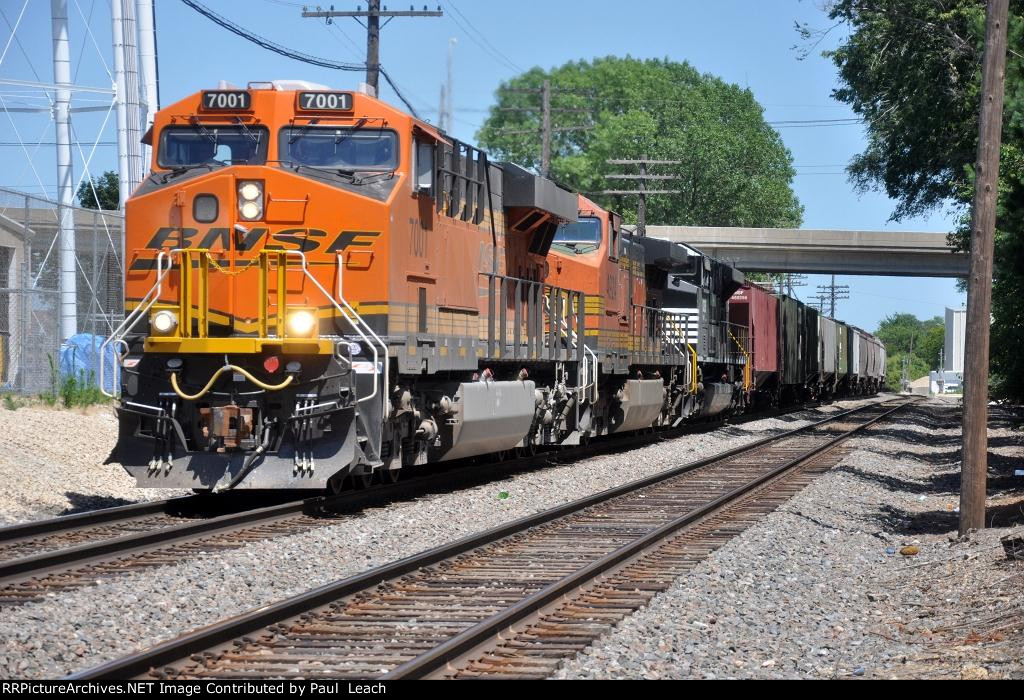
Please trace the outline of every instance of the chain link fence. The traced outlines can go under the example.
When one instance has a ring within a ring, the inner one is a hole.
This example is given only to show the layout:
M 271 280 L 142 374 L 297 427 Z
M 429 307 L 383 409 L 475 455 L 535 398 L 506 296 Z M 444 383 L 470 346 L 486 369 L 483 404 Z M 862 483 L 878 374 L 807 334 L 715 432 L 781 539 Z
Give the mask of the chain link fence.
M 60 252 L 57 202 L 0 187 L 0 391 L 27 394 L 37 394 L 54 390 L 62 342 L 60 322 Z M 77 332 L 92 334 L 96 347 L 92 357 L 98 357 L 98 346 L 123 319 L 123 215 L 119 212 L 101 211 L 72 207 L 72 217 L 75 233 L 76 262 Z

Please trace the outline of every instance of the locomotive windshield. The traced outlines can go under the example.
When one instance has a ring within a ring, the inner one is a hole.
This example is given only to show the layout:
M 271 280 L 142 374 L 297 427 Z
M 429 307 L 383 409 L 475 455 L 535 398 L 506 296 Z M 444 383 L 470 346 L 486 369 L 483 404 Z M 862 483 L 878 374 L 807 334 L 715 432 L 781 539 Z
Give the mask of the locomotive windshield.
M 280 160 L 285 163 L 320 168 L 359 171 L 394 171 L 398 165 L 398 137 L 394 131 L 373 128 L 362 130 L 346 127 L 314 127 L 308 126 L 282 128 L 279 146 Z
M 578 250 L 584 247 L 592 249 L 601 245 L 601 221 L 595 217 L 584 217 L 575 222 L 561 224 L 558 228 L 553 239 L 553 244 L 566 246 Z
M 268 130 L 262 127 L 229 126 L 195 124 L 187 127 L 167 127 L 161 132 L 158 153 L 158 164 L 165 168 L 184 168 L 212 164 L 265 164 L 267 154 Z

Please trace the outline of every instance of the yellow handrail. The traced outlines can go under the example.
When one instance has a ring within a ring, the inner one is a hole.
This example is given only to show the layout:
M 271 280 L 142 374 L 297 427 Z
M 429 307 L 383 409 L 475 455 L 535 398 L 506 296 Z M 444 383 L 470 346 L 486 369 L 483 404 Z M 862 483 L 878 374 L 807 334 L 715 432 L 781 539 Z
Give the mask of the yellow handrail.
M 697 352 L 691 344 L 686 343 L 686 346 L 692 355 L 693 365 L 691 373 L 691 392 L 689 393 L 696 395 L 697 391 L 698 383 L 697 371 L 698 367 L 698 357 Z
M 750 357 L 748 352 L 740 342 L 734 335 L 730 329 L 726 329 L 730 337 L 740 350 L 743 355 L 745 360 L 744 367 L 744 383 L 743 387 L 745 391 L 749 390 L 752 384 L 751 376 Z

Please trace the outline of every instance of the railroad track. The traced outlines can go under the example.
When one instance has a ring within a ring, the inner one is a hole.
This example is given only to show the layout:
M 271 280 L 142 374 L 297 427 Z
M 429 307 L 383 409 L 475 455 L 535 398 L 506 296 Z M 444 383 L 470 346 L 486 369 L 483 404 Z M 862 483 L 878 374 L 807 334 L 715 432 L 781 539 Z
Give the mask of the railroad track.
M 908 402 L 877 403 L 833 416 L 826 420 L 570 503 L 308 592 L 297 597 L 220 622 L 149 649 L 71 676 L 79 680 L 132 677 L 257 679 L 262 678 L 542 678 L 670 584 L 674 578 L 787 499 L 840 460 L 845 439 L 906 406 Z
M 244 492 L 217 495 L 206 494 L 118 507 L 0 528 L 0 608 L 44 600 L 46 596 L 93 584 L 98 579 L 169 564 L 205 554 L 242 547 L 252 542 L 293 535 L 336 523 L 339 517 L 369 507 L 430 493 L 466 488 L 517 473 L 605 453 L 627 450 L 656 441 L 721 428 L 727 421 L 718 421 L 600 441 L 584 446 L 491 463 L 456 463 L 392 484 L 331 496 L 319 496 L 282 502 L 281 493 L 275 495 L 272 504 L 260 506 Z M 738 417 L 729 422 L 740 423 L 812 408 L 803 406 L 767 414 Z
M 204 494 L 149 501 L 61 516 L 49 519 L 14 524 L 0 527 L 0 564 L 16 559 L 74 547 L 82 544 L 171 527 L 197 519 L 238 512 L 256 507 L 256 502 L 265 504 L 284 500 L 278 496 L 261 496 L 259 500 L 243 493 L 232 493 L 226 498 Z

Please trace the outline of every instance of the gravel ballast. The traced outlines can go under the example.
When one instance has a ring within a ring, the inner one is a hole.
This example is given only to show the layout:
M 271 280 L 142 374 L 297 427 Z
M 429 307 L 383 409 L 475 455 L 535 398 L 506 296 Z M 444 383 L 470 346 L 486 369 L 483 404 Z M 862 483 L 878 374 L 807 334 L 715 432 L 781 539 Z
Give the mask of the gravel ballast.
M 1020 607 L 1021 565 L 1006 567 L 997 548 L 999 531 L 988 531 L 965 542 L 950 543 L 949 531 L 955 528 L 958 416 L 955 407 L 932 402 L 857 439 L 845 461 L 766 519 L 718 551 L 557 674 L 567 678 L 1020 676 L 1021 639 L 1000 629 L 1007 605 Z M 21 678 L 53 677 L 92 666 L 226 617 L 546 508 L 743 444 L 864 402 L 844 402 L 813 411 L 759 421 L 514 476 L 463 491 L 431 495 L 346 516 L 332 526 L 111 579 L 41 602 L 6 610 L 0 618 L 0 675 Z M 1014 462 L 1020 469 L 1021 433 L 1008 426 L 992 430 L 992 451 L 1003 457 L 995 466 L 1012 476 Z M 992 499 L 1008 524 L 1016 502 L 1011 488 Z M 921 548 L 916 557 L 891 554 L 906 544 Z M 16 493 L 2 497 L 35 503 L 34 497 Z
M 695 460 L 823 418 L 828 413 L 860 405 L 864 401 L 851 401 L 775 418 L 763 419 L 541 470 L 518 474 L 480 487 L 426 496 L 344 517 L 334 525 L 180 563 L 100 581 L 91 586 L 3 612 L 0 623 L 3 652 L 0 656 L 0 675 L 19 677 L 52 677 L 97 664 L 211 622 L 214 615 L 221 618 L 236 614 L 538 511 Z M 111 604 L 117 605 L 118 615 L 111 615 Z
M 857 439 L 843 462 L 762 521 L 717 551 L 602 640 L 573 659 L 556 676 L 560 678 L 917 678 L 1024 678 L 1024 563 L 1006 562 L 998 538 L 1011 532 L 1022 533 L 1024 479 L 1013 480 L 1013 464 L 1021 470 L 1024 437 L 996 416 L 991 429 L 990 492 L 989 522 L 1006 526 L 977 533 L 962 541 L 955 538 L 959 482 L 959 409 L 934 399 Z
M 4 524 L 114 506 L 183 494 L 180 490 L 139 490 L 118 463 L 104 464 L 116 440 L 117 422 L 110 407 L 101 407 L 79 410 L 64 410 L 42 406 L 26 406 L 13 410 L 0 407 L 0 480 L 5 485 L 0 499 L 0 524 Z

